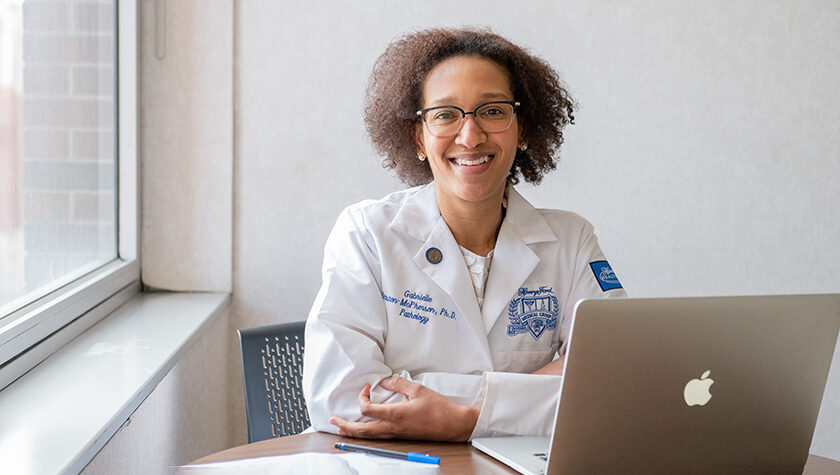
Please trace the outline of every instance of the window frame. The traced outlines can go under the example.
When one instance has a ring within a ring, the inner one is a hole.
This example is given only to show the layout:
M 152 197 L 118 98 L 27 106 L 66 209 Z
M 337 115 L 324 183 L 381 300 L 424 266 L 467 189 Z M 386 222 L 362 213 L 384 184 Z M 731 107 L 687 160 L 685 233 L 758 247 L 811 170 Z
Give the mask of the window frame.
M 14 311 L 0 320 L 0 389 L 5 387 L 138 293 L 140 288 L 139 243 L 139 183 L 137 143 L 138 107 L 137 80 L 138 48 L 138 6 L 136 0 L 115 0 L 116 73 L 115 96 L 117 194 L 117 258 Z

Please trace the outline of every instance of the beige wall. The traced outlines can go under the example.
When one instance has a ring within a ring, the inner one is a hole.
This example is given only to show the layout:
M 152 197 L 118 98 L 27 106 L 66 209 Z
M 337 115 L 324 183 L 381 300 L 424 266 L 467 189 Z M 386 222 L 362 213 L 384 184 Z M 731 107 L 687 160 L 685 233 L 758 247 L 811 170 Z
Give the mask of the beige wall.
M 232 256 L 233 114 L 233 3 L 229 0 L 140 1 L 139 75 L 140 99 L 139 140 L 141 145 L 142 207 L 141 259 L 143 283 L 154 288 L 184 291 L 231 291 Z
M 580 103 L 576 125 L 569 130 L 560 166 L 540 187 L 520 187 L 535 205 L 576 210 L 594 222 L 603 247 L 631 295 L 646 296 L 802 292 L 840 292 L 840 185 L 834 177 L 839 175 L 840 59 L 833 47 L 840 43 L 840 4 L 832 1 L 582 2 L 431 1 L 297 2 L 221 1 L 168 2 L 167 56 L 181 33 L 195 36 L 183 61 L 153 81 L 145 75 L 143 109 L 144 210 L 143 273 L 152 285 L 168 288 L 222 289 L 229 278 L 234 298 L 227 338 L 228 412 L 230 445 L 246 442 L 238 349 L 232 337 L 236 328 L 303 319 L 319 286 L 322 246 L 337 214 L 349 202 L 379 197 L 402 186 L 380 167 L 367 142 L 361 117 L 363 89 L 374 60 L 392 38 L 417 27 L 486 24 L 553 63 Z M 840 358 L 837 354 L 815 439 L 814 452 L 840 459 Z M 232 85 L 225 80 L 228 34 L 232 35 Z M 153 2 L 143 2 L 143 35 L 155 34 L 148 22 Z M 232 97 L 233 131 L 226 134 L 225 97 Z M 225 219 L 226 186 L 232 186 L 231 222 Z M 176 401 L 167 395 L 143 404 L 164 407 Z M 136 432 L 150 437 L 159 434 L 152 422 Z M 217 234 L 233 233 L 229 255 Z M 162 411 L 151 409 L 144 418 L 160 420 Z M 194 403 L 211 405 L 209 397 L 201 395 Z M 114 453 L 137 451 L 124 443 Z M 189 135 L 178 133 L 184 128 L 203 132 Z M 197 231 L 179 235 L 185 225 Z

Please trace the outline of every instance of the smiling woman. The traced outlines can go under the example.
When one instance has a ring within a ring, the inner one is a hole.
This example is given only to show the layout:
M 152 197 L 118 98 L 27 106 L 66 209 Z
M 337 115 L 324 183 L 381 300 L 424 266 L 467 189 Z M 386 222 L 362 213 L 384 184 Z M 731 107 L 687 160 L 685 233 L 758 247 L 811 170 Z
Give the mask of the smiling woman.
M 534 209 L 512 186 L 522 178 L 535 184 L 556 165 L 556 151 L 563 141 L 563 128 L 572 121 L 573 103 L 554 72 L 546 63 L 488 30 L 431 30 L 408 35 L 393 43 L 377 61 L 369 84 L 365 119 L 371 139 L 385 161 L 412 188 L 345 208 L 329 237 L 325 251 L 322 286 L 307 320 L 304 389 L 314 428 L 357 437 L 462 440 L 494 434 L 546 434 L 550 429 L 574 304 L 581 298 L 625 296 L 619 281 L 605 287 L 601 273 L 609 268 L 589 222 L 571 212 Z

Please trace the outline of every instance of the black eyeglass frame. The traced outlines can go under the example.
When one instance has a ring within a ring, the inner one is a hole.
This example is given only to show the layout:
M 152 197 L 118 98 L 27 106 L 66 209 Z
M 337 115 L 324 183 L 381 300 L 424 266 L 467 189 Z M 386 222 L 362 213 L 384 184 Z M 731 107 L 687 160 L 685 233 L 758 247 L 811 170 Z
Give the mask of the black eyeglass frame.
M 475 107 L 472 112 L 468 112 L 457 106 L 448 105 L 436 106 L 416 111 L 416 114 L 422 122 L 426 122 L 426 113 L 432 110 L 439 109 L 455 109 L 461 112 L 461 117 L 458 130 L 453 134 L 447 136 L 452 136 L 457 135 L 462 127 L 467 115 L 471 114 L 477 119 L 477 110 L 488 105 L 497 104 L 507 104 L 512 106 L 514 115 L 518 114 L 518 108 L 522 105 L 517 101 L 492 101 L 480 104 Z M 506 131 L 512 125 L 513 119 L 511 119 L 511 123 L 504 129 L 498 132 Z

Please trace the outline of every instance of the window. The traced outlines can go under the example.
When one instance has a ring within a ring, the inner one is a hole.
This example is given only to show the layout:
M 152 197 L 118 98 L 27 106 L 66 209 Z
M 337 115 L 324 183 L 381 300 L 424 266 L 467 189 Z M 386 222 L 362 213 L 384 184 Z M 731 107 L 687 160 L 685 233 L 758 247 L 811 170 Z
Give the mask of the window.
M 92 0 L 0 0 L 0 388 L 6 385 L 137 291 L 139 274 L 136 258 L 136 5 L 134 1 Z

